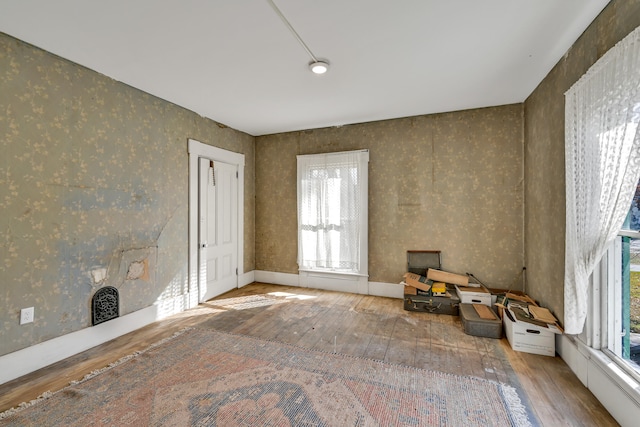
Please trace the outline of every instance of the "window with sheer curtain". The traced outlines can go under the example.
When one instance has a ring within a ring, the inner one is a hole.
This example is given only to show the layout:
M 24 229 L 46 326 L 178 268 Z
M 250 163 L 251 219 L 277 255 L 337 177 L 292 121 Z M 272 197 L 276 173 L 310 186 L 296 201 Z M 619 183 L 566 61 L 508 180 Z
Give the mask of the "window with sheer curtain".
M 367 184 L 368 150 L 307 155 L 297 156 L 298 188 L 298 262 L 300 270 L 367 275 L 367 233 L 368 223 Z
M 565 95 L 566 219 L 564 311 L 565 333 L 578 334 L 582 331 L 588 310 L 588 296 L 589 278 L 605 252 L 620 230 L 627 215 L 640 175 L 640 135 L 637 130 L 640 119 L 640 26 L 598 60 L 588 71 Z

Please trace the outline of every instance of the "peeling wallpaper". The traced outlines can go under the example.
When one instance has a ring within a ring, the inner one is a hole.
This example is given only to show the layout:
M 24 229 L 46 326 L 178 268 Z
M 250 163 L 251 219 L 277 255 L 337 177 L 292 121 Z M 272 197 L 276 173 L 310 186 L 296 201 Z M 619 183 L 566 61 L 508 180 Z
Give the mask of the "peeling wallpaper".
M 156 301 L 183 295 L 187 292 L 188 228 L 188 137 L 245 155 L 245 234 L 244 263 L 246 272 L 254 269 L 254 199 L 255 189 L 254 152 L 255 142 L 252 136 L 231 129 L 0 33 L 0 314 L 0 355 L 87 327 L 91 321 L 90 299 L 100 286 L 111 285 L 119 289 L 122 315 L 150 306 Z M 19 310 L 35 306 L 35 323 L 19 326 Z M 145 271 L 126 279 L 132 262 L 144 262 Z
M 525 230 L 527 278 L 527 291 L 532 297 L 551 310 L 563 323 L 564 315 L 564 265 L 565 243 L 565 185 L 564 130 L 564 94 L 599 58 L 640 24 L 640 0 L 612 0 L 525 102 L 525 198 L 526 202 L 525 217 Z
M 443 269 L 460 273 L 471 272 L 490 286 L 521 288 L 520 278 L 523 264 L 523 117 L 522 104 L 466 111 L 258 137 L 256 141 L 256 269 L 261 270 L 297 274 L 296 155 L 369 148 L 369 281 L 399 283 L 406 268 L 406 251 L 412 249 L 431 249 L 442 250 Z

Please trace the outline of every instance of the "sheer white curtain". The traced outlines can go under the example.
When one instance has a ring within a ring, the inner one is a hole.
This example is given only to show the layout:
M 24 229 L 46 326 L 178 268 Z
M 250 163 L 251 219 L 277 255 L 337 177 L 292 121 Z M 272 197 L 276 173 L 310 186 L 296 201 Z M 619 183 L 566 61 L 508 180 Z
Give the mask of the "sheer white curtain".
M 603 56 L 565 95 L 565 152 L 566 174 L 566 237 L 564 303 L 565 333 L 577 334 L 582 331 L 587 311 L 587 301 L 589 277 L 610 243 L 620 229 L 630 206 L 637 182 L 640 176 L 640 135 L 637 130 L 640 119 L 640 26 Z
M 358 274 L 366 274 L 366 260 L 363 265 L 363 249 L 366 256 L 367 175 L 368 151 L 352 151 L 346 152 L 297 156 L 298 168 L 298 262 L 300 270 L 316 270 Z

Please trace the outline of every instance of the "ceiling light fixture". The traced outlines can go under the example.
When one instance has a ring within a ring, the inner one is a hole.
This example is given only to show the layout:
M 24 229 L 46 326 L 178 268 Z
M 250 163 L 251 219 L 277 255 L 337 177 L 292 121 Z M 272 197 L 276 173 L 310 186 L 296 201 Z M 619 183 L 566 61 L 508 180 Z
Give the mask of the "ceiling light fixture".
M 312 72 L 316 74 L 323 74 L 327 72 L 329 68 L 329 64 L 327 61 L 321 60 L 316 60 L 315 62 L 313 61 L 309 63 L 309 67 Z
M 306 51 L 308 53 L 312 60 L 309 64 L 309 68 L 313 73 L 321 75 L 327 72 L 329 68 L 329 61 L 324 59 L 319 59 L 314 55 L 306 44 L 302 39 L 279 9 L 272 0 L 266 0 L 271 6 L 276 13 L 281 19 L 301 45 Z

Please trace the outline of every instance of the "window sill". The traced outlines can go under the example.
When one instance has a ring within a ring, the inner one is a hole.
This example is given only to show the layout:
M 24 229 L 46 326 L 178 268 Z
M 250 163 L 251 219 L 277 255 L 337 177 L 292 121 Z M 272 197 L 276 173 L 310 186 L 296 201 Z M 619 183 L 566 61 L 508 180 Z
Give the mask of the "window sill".
M 611 358 L 606 352 L 589 347 L 580 340 L 573 337 L 567 336 L 573 343 L 581 354 L 586 358 L 607 377 L 631 399 L 640 408 L 640 384 L 634 376 L 628 373 L 619 365 L 617 361 Z M 598 386 L 598 384 L 588 384 L 588 388 L 591 389 Z

